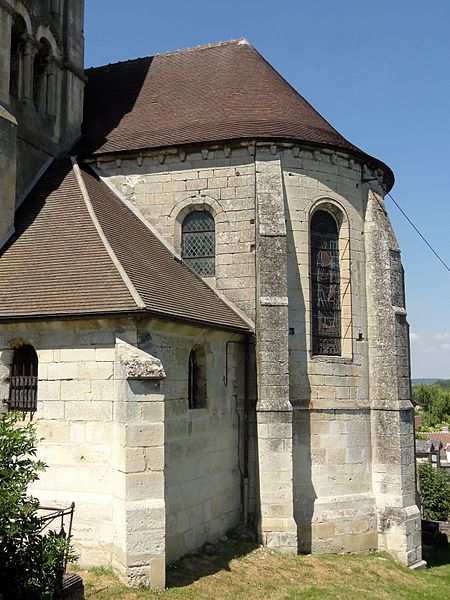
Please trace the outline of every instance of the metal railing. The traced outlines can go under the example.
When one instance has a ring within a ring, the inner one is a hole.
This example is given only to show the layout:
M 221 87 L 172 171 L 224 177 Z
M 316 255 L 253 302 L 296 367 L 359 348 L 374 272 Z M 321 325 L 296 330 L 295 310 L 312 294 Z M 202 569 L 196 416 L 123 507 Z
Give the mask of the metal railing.
M 53 507 L 39 506 L 39 510 L 46 514 L 41 516 L 42 521 L 41 534 L 46 530 L 52 530 L 65 539 L 70 542 L 74 514 L 75 504 L 73 501 L 70 506 L 66 508 L 57 508 Z M 68 543 L 65 553 L 63 564 L 63 573 L 65 573 L 67 566 L 69 552 L 70 548 Z

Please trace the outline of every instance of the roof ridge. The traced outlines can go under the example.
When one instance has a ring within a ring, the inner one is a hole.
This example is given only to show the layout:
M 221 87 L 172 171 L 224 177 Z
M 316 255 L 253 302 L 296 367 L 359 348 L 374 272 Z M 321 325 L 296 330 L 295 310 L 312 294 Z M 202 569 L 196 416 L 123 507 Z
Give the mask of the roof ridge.
M 138 61 L 158 57 L 164 57 L 176 54 L 181 54 L 210 49 L 234 44 L 239 45 L 248 45 L 253 47 L 251 43 L 244 37 L 222 41 L 190 47 L 182 49 L 172 50 L 165 52 L 148 55 L 101 65 L 94 67 L 88 67 L 85 71 L 97 70 Z
M 104 232 L 96 215 L 90 199 L 88 191 L 84 182 L 80 168 L 75 157 L 71 157 L 72 168 L 74 173 L 88 212 L 94 226 L 109 256 L 120 275 L 129 292 L 136 304 L 138 309 L 145 309 L 146 306 L 140 295 L 120 262 L 109 242 Z

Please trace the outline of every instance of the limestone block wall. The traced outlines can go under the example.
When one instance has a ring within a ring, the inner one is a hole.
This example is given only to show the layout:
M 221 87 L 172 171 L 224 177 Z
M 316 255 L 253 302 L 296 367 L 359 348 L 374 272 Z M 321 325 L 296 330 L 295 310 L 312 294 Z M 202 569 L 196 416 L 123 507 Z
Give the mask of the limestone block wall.
M 8 398 L 8 377 L 15 347 L 28 343 L 34 345 L 39 359 L 38 407 L 34 417 L 40 437 L 39 456 L 50 466 L 31 490 L 43 505 L 66 506 L 75 501 L 74 541 L 82 564 L 112 564 L 125 581 L 134 585 L 151 583 L 155 587 L 164 587 L 165 564 L 210 540 L 214 540 L 240 522 L 242 501 L 242 469 L 243 353 L 242 336 L 153 320 L 143 320 L 136 329 L 134 321 L 125 320 L 5 325 L 0 327 L 0 389 L 2 401 Z M 204 345 L 207 358 L 207 409 L 188 409 L 188 362 L 192 346 Z
M 371 478 L 372 436 L 369 391 L 367 292 L 365 263 L 364 228 L 368 188 L 361 183 L 364 177 L 383 176 L 343 153 L 290 144 L 258 143 L 240 147 L 212 146 L 199 151 L 175 150 L 114 159 L 103 157 L 96 165 L 99 173 L 176 251 L 180 251 L 180 224 L 188 210 L 206 207 L 216 216 L 217 277 L 210 283 L 253 319 L 257 316 L 258 263 L 276 281 L 282 271 L 274 266 L 274 255 L 265 256 L 261 238 L 271 239 L 270 227 L 259 235 L 256 208 L 274 219 L 274 191 L 280 187 L 285 211 L 288 296 L 289 398 L 294 407 L 293 430 L 293 463 L 295 515 L 299 532 L 299 549 L 338 549 L 348 547 L 363 550 L 376 546 L 376 510 Z M 310 257 L 309 221 L 314 210 L 319 207 L 332 211 L 340 222 L 340 248 L 342 327 L 342 357 L 314 357 L 311 352 Z M 253 512 L 258 514 L 262 496 L 259 488 L 258 443 L 263 443 L 252 435 L 250 442 L 250 505 Z M 258 193 L 259 154 L 270 167 L 271 177 L 266 178 L 268 194 Z M 256 337 L 258 346 L 266 327 L 261 324 Z M 353 522 L 350 539 L 342 521 Z M 313 523 L 324 523 L 328 526 L 320 533 Z M 251 432 L 256 433 L 254 416 L 251 414 Z
M 43 505 L 66 506 L 75 501 L 74 537 L 81 561 L 90 564 L 110 564 L 113 551 L 115 532 L 113 524 L 113 497 L 116 481 L 114 470 L 114 412 L 119 389 L 114 378 L 115 336 L 117 331 L 133 342 L 129 322 L 107 327 L 98 323 L 94 329 L 89 322 L 68 322 L 66 323 L 43 324 L 2 325 L 0 331 L 1 358 L 5 375 L 9 374 L 9 366 L 13 357 L 13 348 L 28 342 L 36 349 L 39 361 L 38 406 L 34 416 L 38 435 L 44 439 L 39 447 L 39 456 L 50 466 L 31 490 Z M 5 382 L 2 401 L 8 398 L 8 386 Z
M 158 330 L 150 324 L 142 324 L 140 331 L 140 347 L 147 352 L 160 358 L 167 376 L 164 382 L 165 410 L 165 451 L 166 559 L 169 564 L 187 552 L 217 538 L 239 523 L 242 505 L 240 452 L 242 454 L 242 437 L 243 373 L 242 369 L 244 353 L 241 336 L 189 327 L 167 326 Z M 207 408 L 188 409 L 188 374 L 189 354 L 192 348 L 199 345 L 203 346 L 206 352 L 207 392 Z
M 183 151 L 157 155 L 142 155 L 137 157 L 97 162 L 98 171 L 131 205 L 136 207 L 142 215 L 178 254 L 181 249 L 181 222 L 190 210 L 209 210 L 214 217 L 216 230 L 216 276 L 207 280 L 251 318 L 255 316 L 255 199 L 253 147 L 219 148 L 188 152 Z
M 293 443 L 295 515 L 298 527 L 299 549 L 305 551 L 366 550 L 377 546 L 377 524 L 371 477 L 371 432 L 368 385 L 367 326 L 364 238 L 365 201 L 361 183 L 362 167 L 358 162 L 338 153 L 301 148 L 284 151 L 282 160 L 287 222 L 290 373 L 290 398 L 294 406 Z M 342 357 L 313 356 L 311 350 L 310 241 L 309 224 L 312 212 L 319 207 L 329 210 L 340 219 L 340 256 L 342 323 Z

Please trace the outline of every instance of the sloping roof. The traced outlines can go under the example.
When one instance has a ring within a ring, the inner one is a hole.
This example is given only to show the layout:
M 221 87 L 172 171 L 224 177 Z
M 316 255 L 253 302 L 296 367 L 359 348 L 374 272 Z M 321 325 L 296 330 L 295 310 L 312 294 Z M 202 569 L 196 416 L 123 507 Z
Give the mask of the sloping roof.
M 369 156 L 348 141 L 338 132 L 296 91 L 274 69 L 249 43 L 241 40 L 133 60 L 86 70 L 88 81 L 85 91 L 84 152 L 104 153 L 193 143 L 255 138 L 295 140 L 345 150 L 381 167 L 393 182 L 393 175 L 389 168 L 381 162 Z
M 68 160 L 54 162 L 16 213 L 16 235 L 0 253 L 0 320 L 7 320 L 51 316 L 69 316 L 140 312 L 238 330 L 249 330 L 249 326 L 239 317 L 235 311 L 185 265 L 175 258 L 162 242 L 124 205 L 120 199 L 87 168 L 80 170 Z

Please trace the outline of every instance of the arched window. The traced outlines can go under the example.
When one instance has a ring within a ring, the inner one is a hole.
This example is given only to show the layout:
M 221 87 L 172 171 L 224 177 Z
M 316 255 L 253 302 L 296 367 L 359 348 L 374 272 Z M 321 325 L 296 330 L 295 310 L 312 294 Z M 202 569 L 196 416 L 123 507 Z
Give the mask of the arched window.
M 49 103 L 48 69 L 50 60 L 52 53 L 51 47 L 49 42 L 43 38 L 40 41 L 40 48 L 34 59 L 33 72 L 33 102 L 36 110 L 46 113 Z
M 15 350 L 10 380 L 9 408 L 12 410 L 18 410 L 30 412 L 35 412 L 37 407 L 38 364 L 38 358 L 35 349 L 30 345 L 25 345 Z
M 182 258 L 196 273 L 202 277 L 209 277 L 215 275 L 215 226 L 214 219 L 209 212 L 204 210 L 189 213 L 184 219 L 182 225 Z
M 332 355 L 337 356 L 341 355 L 341 301 L 339 251 L 339 234 L 338 225 L 333 215 L 329 211 L 319 210 L 313 214 L 311 221 L 311 266 L 312 320 L 312 354 L 317 355 Z
M 189 408 L 192 409 L 206 408 L 207 404 L 207 389 L 206 366 L 206 355 L 204 349 L 200 347 L 196 347 L 191 350 L 189 357 L 188 386 L 188 394 Z
M 17 15 L 14 18 L 11 33 L 10 64 L 10 95 L 19 100 L 21 96 L 21 86 L 22 56 L 24 40 L 24 37 L 26 33 L 26 26 L 25 22 L 21 16 Z

